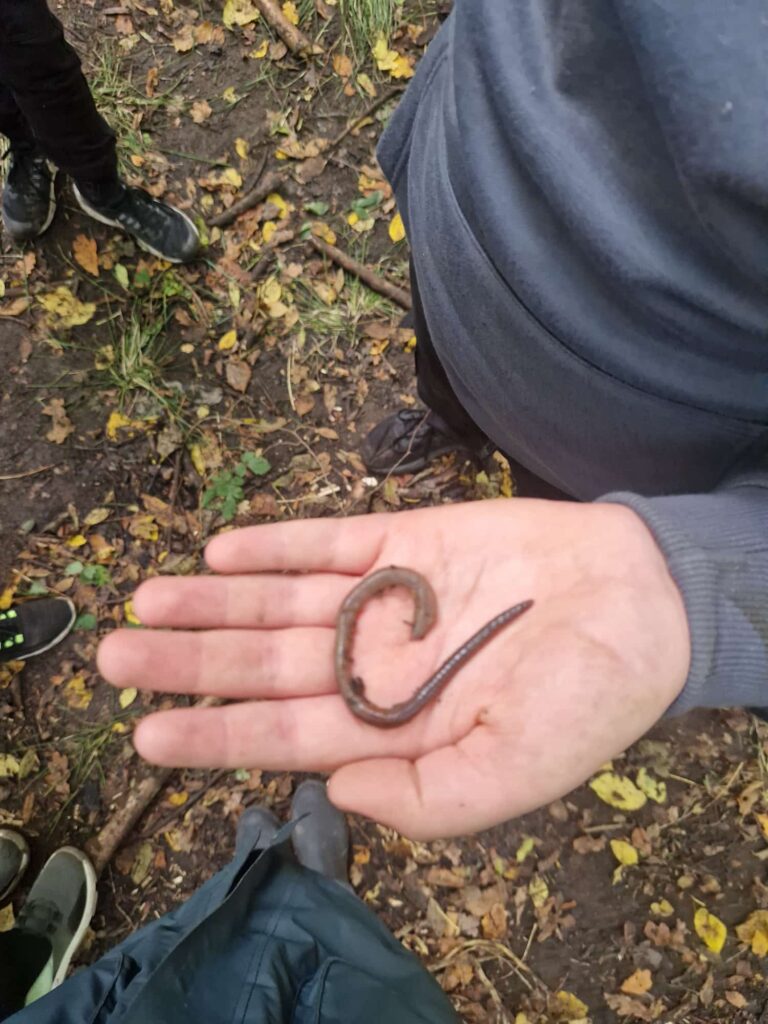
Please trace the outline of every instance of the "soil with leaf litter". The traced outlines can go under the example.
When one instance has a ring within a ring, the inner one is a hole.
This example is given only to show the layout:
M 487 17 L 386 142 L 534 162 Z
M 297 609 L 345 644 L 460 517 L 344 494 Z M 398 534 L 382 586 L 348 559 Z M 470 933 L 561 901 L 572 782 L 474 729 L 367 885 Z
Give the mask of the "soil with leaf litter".
M 266 3 L 244 0 L 184 6 L 165 0 L 67 5 L 61 13 L 87 67 L 99 104 L 118 131 L 125 174 L 152 192 L 193 210 L 207 238 L 203 258 L 189 268 L 170 267 L 80 215 L 65 187 L 59 215 L 43 245 L 0 253 L 3 453 L 0 457 L 0 607 L 18 596 L 68 593 L 79 607 L 77 629 L 66 643 L 26 666 L 5 666 L 0 674 L 0 823 L 23 828 L 32 840 L 37 865 L 62 841 L 83 844 L 105 857 L 98 912 L 80 960 L 86 963 L 188 895 L 231 855 L 238 814 L 256 800 L 285 815 L 297 777 L 256 771 L 154 773 L 134 755 L 129 736 L 136 717 L 170 699 L 111 689 L 97 676 L 94 658 L 98 636 L 119 625 L 137 626 L 129 595 L 148 575 L 196 572 L 205 539 L 229 524 L 360 513 L 514 494 L 503 459 L 480 469 L 447 458 L 419 475 L 369 478 L 358 456 L 359 439 L 384 411 L 415 400 L 411 366 L 412 332 L 401 324 L 403 309 L 326 256 L 330 244 L 396 288 L 407 289 L 407 249 L 391 193 L 374 160 L 375 141 L 446 8 L 432 3 Z M 695 714 L 663 725 L 576 792 L 535 813 L 477 836 L 423 845 L 364 820 L 353 820 L 352 880 L 360 896 L 437 977 L 464 1020 L 489 1022 L 768 1021 L 762 973 L 768 948 L 766 728 L 743 712 Z M 248 195 L 259 200 L 234 219 L 225 212 Z M 133 799 L 138 819 L 126 826 L 125 808 Z M 0 928 L 11 927 L 14 910 L 3 908 Z

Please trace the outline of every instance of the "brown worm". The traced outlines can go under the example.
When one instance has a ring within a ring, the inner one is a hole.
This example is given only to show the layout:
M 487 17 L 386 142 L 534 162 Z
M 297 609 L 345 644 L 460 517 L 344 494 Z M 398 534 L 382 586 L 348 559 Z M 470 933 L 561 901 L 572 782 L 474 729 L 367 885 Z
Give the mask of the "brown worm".
M 532 607 L 534 601 L 526 600 L 498 614 L 467 640 L 406 700 L 385 708 L 375 704 L 366 698 L 364 682 L 352 673 L 352 647 L 357 620 L 363 606 L 373 597 L 383 591 L 395 587 L 404 587 L 413 594 L 415 615 L 411 630 L 412 640 L 422 639 L 429 631 L 437 620 L 437 600 L 433 589 L 425 577 L 413 570 L 392 566 L 377 571 L 364 579 L 345 599 L 338 614 L 335 650 L 335 671 L 340 692 L 351 712 L 367 723 L 384 728 L 399 726 L 411 720 L 427 703 L 438 695 L 460 667 L 500 630 Z

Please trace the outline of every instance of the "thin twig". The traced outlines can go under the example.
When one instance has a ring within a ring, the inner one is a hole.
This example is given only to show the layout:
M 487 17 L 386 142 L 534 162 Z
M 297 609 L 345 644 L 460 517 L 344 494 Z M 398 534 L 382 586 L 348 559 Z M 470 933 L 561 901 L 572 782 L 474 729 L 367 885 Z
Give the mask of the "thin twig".
M 392 99 L 404 91 L 405 87 L 403 85 L 394 87 L 377 98 L 373 103 L 369 105 L 363 113 L 349 122 L 345 128 L 332 140 L 328 148 L 323 154 L 324 156 L 330 153 L 337 148 L 344 139 L 361 123 Z
M 13 474 L 8 474 L 0 475 L 0 481 L 8 481 L 26 478 L 46 472 L 54 468 L 59 463 L 57 463 Z
M 310 240 L 315 248 L 344 269 L 356 276 L 371 289 L 388 298 L 406 310 L 411 310 L 412 302 L 410 292 L 391 283 L 338 248 L 313 235 Z
M 273 170 L 266 173 L 250 192 L 246 193 L 243 197 L 226 210 L 216 215 L 209 220 L 210 225 L 216 227 L 224 227 L 234 222 L 239 215 L 253 208 L 265 199 L 267 195 L 278 188 L 284 179 L 283 172 Z

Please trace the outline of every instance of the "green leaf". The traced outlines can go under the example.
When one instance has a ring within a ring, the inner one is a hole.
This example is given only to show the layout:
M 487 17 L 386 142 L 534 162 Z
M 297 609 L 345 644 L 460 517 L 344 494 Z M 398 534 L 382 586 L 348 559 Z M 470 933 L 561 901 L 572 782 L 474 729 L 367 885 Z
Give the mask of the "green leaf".
M 98 623 L 97 618 L 94 614 L 87 612 L 79 614 L 74 623 L 74 630 L 94 630 L 97 626 Z
M 33 580 L 26 592 L 26 596 L 40 596 L 48 594 L 48 588 L 38 580 Z
M 80 576 L 84 582 L 97 586 L 101 586 L 108 585 L 111 581 L 111 577 L 109 572 L 104 566 L 98 565 L 85 565 Z
M 73 561 L 67 565 L 64 571 L 66 576 L 74 576 L 79 575 L 83 572 L 84 566 L 82 562 L 78 561 Z
M 316 216 L 323 216 L 328 213 L 330 207 L 327 202 L 319 201 L 307 203 L 304 206 L 304 210 Z
M 127 291 L 129 287 L 129 279 L 128 272 L 125 266 L 119 263 L 114 266 L 113 273 L 118 283 Z
M 270 471 L 271 465 L 268 460 L 264 457 L 251 452 L 245 452 L 242 457 L 241 460 L 253 475 L 260 476 L 264 475 Z

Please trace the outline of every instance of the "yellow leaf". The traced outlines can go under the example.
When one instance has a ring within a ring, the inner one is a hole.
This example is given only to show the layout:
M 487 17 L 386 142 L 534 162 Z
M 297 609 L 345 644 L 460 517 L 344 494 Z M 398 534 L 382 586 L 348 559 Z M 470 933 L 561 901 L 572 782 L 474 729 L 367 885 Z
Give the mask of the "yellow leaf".
M 118 440 L 118 432 L 121 430 L 128 430 L 132 434 L 135 429 L 143 427 L 142 421 L 134 421 L 117 411 L 113 411 L 109 417 L 105 428 L 105 432 L 108 439 L 114 442 Z
M 370 97 L 375 99 L 377 95 L 377 90 L 367 73 L 361 73 L 356 76 L 356 81 L 360 86 Z
M 136 538 L 153 542 L 157 540 L 159 536 L 159 531 L 153 515 L 143 514 L 134 516 L 130 521 L 128 528 L 130 534 Z
M 651 800 L 660 804 L 666 802 L 667 796 L 666 782 L 655 779 L 647 772 L 645 768 L 640 768 L 636 777 L 636 783 L 639 789 Z
M 291 0 L 287 0 L 282 6 L 283 13 L 288 21 L 296 27 L 299 23 L 299 15 L 295 3 Z
M 267 54 L 269 46 L 269 41 L 265 38 L 260 45 L 249 53 L 249 58 L 258 60 L 263 59 Z
M 279 193 L 273 192 L 266 197 L 266 203 L 273 205 L 278 209 L 280 215 L 280 219 L 284 218 L 290 211 L 289 205 L 283 197 Z
M 99 272 L 99 266 L 96 240 L 83 234 L 78 234 L 75 238 L 72 245 L 73 256 L 76 262 L 85 270 L 92 275 L 97 276 Z
M 233 86 L 228 86 L 222 93 L 222 99 L 229 104 L 235 104 L 241 97 L 236 91 Z
M 111 727 L 111 731 L 118 734 L 124 734 L 127 732 L 127 728 L 124 723 L 120 722 L 113 722 Z
M 519 863 L 523 863 L 535 847 L 535 842 L 534 837 L 526 836 L 521 843 L 516 852 L 516 861 Z
M 19 762 L 12 754 L 0 754 L 0 778 L 8 778 L 19 774 Z
M 110 512 L 109 508 L 99 507 L 91 510 L 83 520 L 83 524 L 90 527 L 98 525 L 104 522 L 110 516 Z
M 206 465 L 202 453 L 200 445 L 196 443 L 190 445 L 188 449 L 191 460 L 195 469 L 200 476 L 204 476 L 206 471 Z
M 84 710 L 88 708 L 91 702 L 93 696 L 93 692 L 87 688 L 84 678 L 80 673 L 69 680 L 64 689 L 65 698 L 70 707 L 77 710 Z
M 269 276 L 264 282 L 259 289 L 259 298 L 262 303 L 267 306 L 273 305 L 280 300 L 282 293 L 282 288 L 279 282 L 274 276 Z
M 360 219 L 356 212 L 352 211 L 347 216 L 347 222 L 349 225 L 354 227 Z
M 245 139 L 238 137 L 235 141 L 235 149 L 238 156 L 243 160 L 247 158 L 249 154 L 249 144 Z
M 381 33 L 372 49 L 372 54 L 379 69 L 388 73 L 395 78 L 409 78 L 413 76 L 414 72 L 412 65 L 408 58 L 389 48 L 385 36 Z
M 129 687 L 121 691 L 118 699 L 119 705 L 122 709 L 127 709 L 136 699 L 138 692 L 135 687 Z
M 757 910 L 750 914 L 746 920 L 736 927 L 736 934 L 740 941 L 749 944 L 754 955 L 764 957 L 768 954 L 768 910 Z
M 644 969 L 638 969 L 624 981 L 620 987 L 622 992 L 631 995 L 641 995 L 649 991 L 652 986 L 652 976 L 650 970 Z
M 133 609 L 133 603 L 131 599 L 127 599 L 124 604 L 124 613 L 126 621 L 130 624 L 135 626 L 141 624 Z
M 626 811 L 636 810 L 644 806 L 647 801 L 646 795 L 628 778 L 612 772 L 606 772 L 589 781 L 589 786 L 601 800 L 610 806 Z
M 639 858 L 637 849 L 630 843 L 626 841 L 613 838 L 610 842 L 611 849 L 617 861 L 624 866 L 633 866 L 638 864 Z
M 81 534 L 77 534 L 70 538 L 67 542 L 67 546 L 74 549 L 77 549 L 87 544 L 87 538 Z
M 547 883 L 540 876 L 535 875 L 528 884 L 528 893 L 533 903 L 534 907 L 538 908 L 544 905 L 549 896 L 549 891 Z
M 170 849 L 178 853 L 182 847 L 180 836 L 178 830 L 172 829 L 163 833 L 164 838 Z
M 0 933 L 7 932 L 11 930 L 15 925 L 15 920 L 13 906 L 10 902 L 4 907 L 0 909 Z
M 659 900 L 661 901 L 651 903 L 650 908 L 651 912 L 656 915 L 662 917 L 669 917 L 673 915 L 674 909 L 670 902 L 665 899 Z
M 401 215 L 397 212 L 389 224 L 388 232 L 390 238 L 393 243 L 397 243 L 401 241 L 405 238 L 405 230 Z
M 588 1016 L 589 1012 L 587 1005 L 572 993 L 562 990 L 558 990 L 552 997 L 552 1009 L 559 1019 L 565 1021 L 574 1021 L 582 1020 Z
M 268 244 L 275 232 L 276 231 L 277 225 L 275 221 L 266 221 L 262 227 L 262 238 L 264 242 Z
M 12 603 L 15 592 L 15 587 L 11 586 L 4 589 L 0 595 L 0 611 L 4 611 L 8 609 Z
M 222 351 L 227 351 L 233 349 L 237 343 L 237 334 L 236 330 L 230 330 L 220 337 L 218 344 L 218 349 Z
M 178 791 L 180 792 L 175 792 L 169 795 L 167 802 L 172 806 L 177 807 L 183 806 L 187 801 L 190 795 L 185 791 Z
M 252 0 L 226 0 L 222 14 L 222 20 L 225 26 L 231 30 L 236 26 L 244 26 L 252 23 L 258 19 L 260 15 Z
M 96 310 L 96 304 L 78 300 L 66 286 L 60 286 L 50 293 L 38 297 L 38 302 L 46 311 L 53 327 L 60 328 L 68 328 L 85 324 L 92 318 Z
M 720 954 L 726 940 L 727 930 L 723 922 L 705 908 L 701 906 L 694 915 L 694 927 L 697 934 L 711 952 Z
M 316 236 L 325 241 L 331 245 L 335 245 L 336 241 L 336 235 L 328 225 L 321 221 L 317 221 L 312 224 L 312 233 Z
M 764 838 L 768 841 L 768 814 L 755 813 L 755 817 L 757 820 L 761 830 Z

